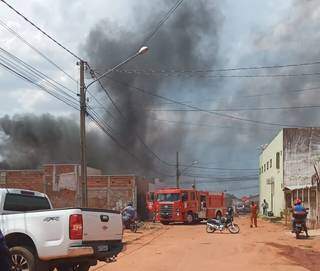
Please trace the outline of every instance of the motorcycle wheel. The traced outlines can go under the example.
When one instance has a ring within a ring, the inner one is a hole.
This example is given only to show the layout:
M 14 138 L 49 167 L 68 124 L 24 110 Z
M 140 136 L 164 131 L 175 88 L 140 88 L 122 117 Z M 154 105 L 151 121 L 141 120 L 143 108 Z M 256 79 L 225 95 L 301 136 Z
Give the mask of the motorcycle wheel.
M 298 231 L 295 232 L 296 238 L 296 239 L 300 239 L 300 235 Z
M 138 228 L 137 224 L 135 223 L 134 223 L 130 225 L 130 230 L 135 233 L 137 232 Z
M 207 233 L 211 233 L 215 232 L 215 228 L 209 225 L 207 225 L 206 229 Z
M 236 234 L 240 232 L 240 229 L 238 225 L 236 224 L 230 224 L 228 227 L 229 232 L 232 234 Z

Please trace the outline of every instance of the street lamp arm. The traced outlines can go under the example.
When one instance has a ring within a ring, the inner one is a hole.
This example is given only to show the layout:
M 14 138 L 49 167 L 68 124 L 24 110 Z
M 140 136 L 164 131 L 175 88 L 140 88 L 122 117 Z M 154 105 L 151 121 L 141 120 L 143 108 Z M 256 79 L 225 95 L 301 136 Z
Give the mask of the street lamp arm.
M 148 47 L 144 46 L 139 50 L 139 51 L 122 62 L 118 64 L 112 68 L 108 70 L 99 76 L 87 85 L 86 88 L 87 89 L 96 82 L 100 80 L 102 78 L 108 75 L 114 71 L 132 60 L 138 56 L 144 54 L 148 51 Z

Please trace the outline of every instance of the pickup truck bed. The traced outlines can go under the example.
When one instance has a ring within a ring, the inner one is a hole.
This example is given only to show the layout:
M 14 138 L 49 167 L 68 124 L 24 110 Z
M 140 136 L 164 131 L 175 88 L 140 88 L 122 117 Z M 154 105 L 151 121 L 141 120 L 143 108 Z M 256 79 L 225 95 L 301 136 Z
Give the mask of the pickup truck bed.
M 5 200 L 11 197 L 18 197 L 18 203 L 22 196 L 24 200 L 35 201 L 39 199 L 36 197 L 47 197 L 42 193 L 30 195 L 34 192 L 27 191 L 29 195 L 22 195 L 20 190 L 6 190 L 0 189 L 0 223 L 0 227 L 5 236 L 9 248 L 22 247 L 29 249 L 35 257 L 35 261 L 49 266 L 56 267 L 67 264 L 71 266 L 74 264 L 85 263 L 89 266 L 95 264 L 97 260 L 106 260 L 115 256 L 122 250 L 122 219 L 119 212 L 111 210 L 107 210 L 84 208 L 72 208 L 36 210 L 20 212 L 11 204 L 6 204 Z M 11 210 L 7 210 L 6 206 L 11 206 Z M 37 268 L 33 270 L 45 270 Z

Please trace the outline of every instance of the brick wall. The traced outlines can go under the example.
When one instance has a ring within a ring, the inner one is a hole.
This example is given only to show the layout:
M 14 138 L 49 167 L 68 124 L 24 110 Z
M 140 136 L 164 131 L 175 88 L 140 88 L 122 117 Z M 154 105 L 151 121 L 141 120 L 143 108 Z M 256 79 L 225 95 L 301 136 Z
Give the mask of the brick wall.
M 14 170 L 2 171 L 0 170 L 1 177 L 2 179 L 0 183 L 0 187 L 3 188 L 8 188 L 6 187 L 22 189 L 34 190 L 38 191 L 43 192 L 44 188 L 44 178 L 43 171 L 41 170 Z
M 102 175 L 100 176 L 88 176 L 88 203 L 89 207 L 95 207 L 120 210 L 126 206 L 129 201 L 136 203 L 136 186 L 135 181 L 136 177 L 128 175 L 126 176 L 112 176 Z
M 48 164 L 43 166 L 41 170 L 26 170 L 0 171 L 0 187 L 27 189 L 42 192 L 47 194 L 55 208 L 70 207 L 80 206 L 79 176 L 79 165 L 65 164 L 60 165 L 56 164 Z M 88 176 L 88 206 L 94 208 L 98 208 L 122 210 L 130 200 L 136 205 L 139 214 L 143 219 L 146 215 L 145 211 L 146 207 L 145 200 L 148 189 L 148 182 L 133 175 L 112 176 L 104 175 L 98 175 L 94 176 Z

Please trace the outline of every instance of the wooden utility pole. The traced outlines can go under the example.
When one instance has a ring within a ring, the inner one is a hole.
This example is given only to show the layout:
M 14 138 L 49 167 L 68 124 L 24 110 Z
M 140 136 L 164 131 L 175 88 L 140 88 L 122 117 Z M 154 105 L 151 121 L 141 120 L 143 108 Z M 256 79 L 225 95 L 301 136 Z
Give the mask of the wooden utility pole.
M 81 206 L 83 207 L 87 207 L 88 200 L 87 185 L 87 171 L 86 150 L 86 122 L 85 124 L 86 112 L 87 108 L 86 107 L 86 92 L 84 80 L 85 62 L 81 60 L 79 64 L 80 66 L 80 137 L 81 159 Z
M 176 185 L 178 189 L 180 186 L 180 177 L 179 162 L 179 152 L 177 152 L 176 155 Z

